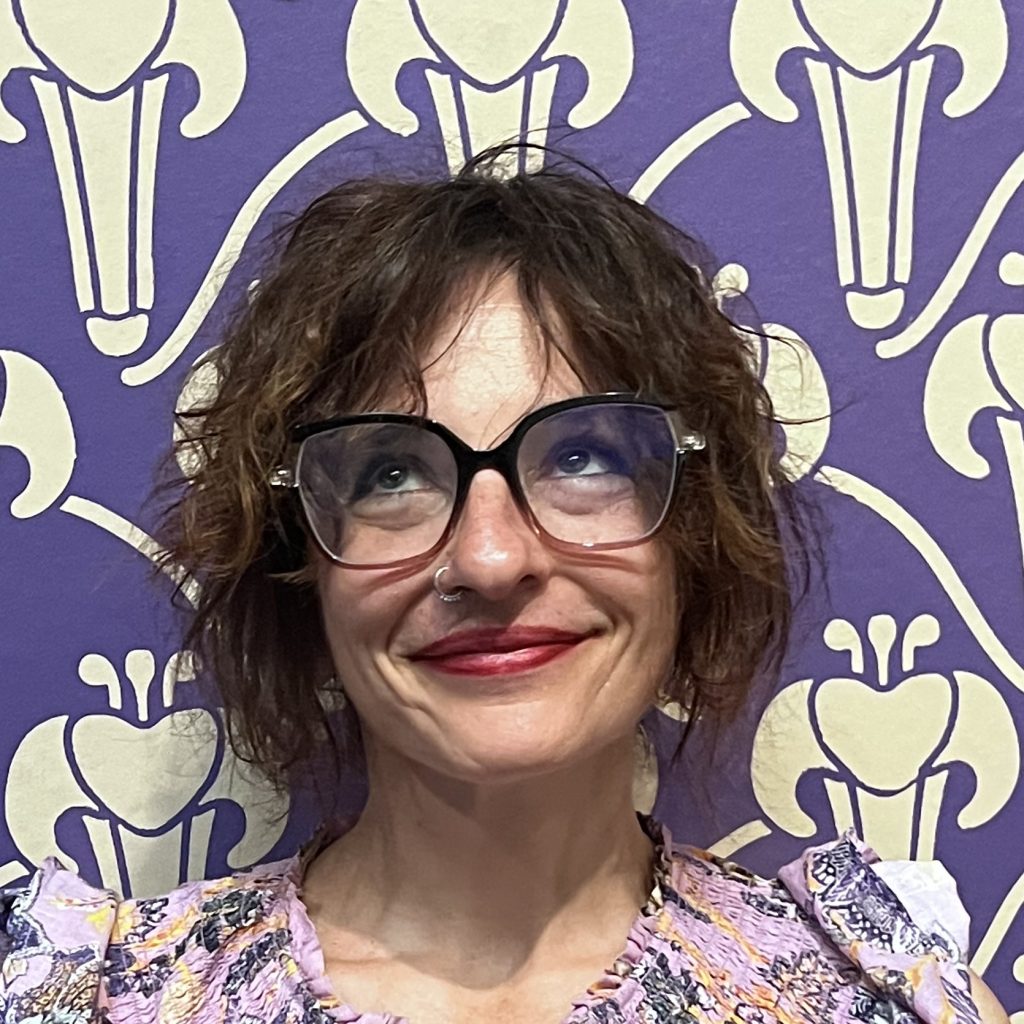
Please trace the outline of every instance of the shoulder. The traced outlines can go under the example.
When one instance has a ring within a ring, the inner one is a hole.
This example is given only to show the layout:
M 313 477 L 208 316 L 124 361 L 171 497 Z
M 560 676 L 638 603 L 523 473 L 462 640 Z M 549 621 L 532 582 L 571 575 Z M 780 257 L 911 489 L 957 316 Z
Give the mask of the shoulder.
M 280 909 L 283 900 L 291 887 L 290 861 L 282 861 L 216 879 L 188 882 L 158 897 L 125 900 L 119 903 L 109 936 L 109 947 L 129 947 L 136 944 L 167 943 L 175 941 L 183 929 L 189 934 L 196 925 L 204 925 L 211 945 L 217 935 L 223 938 L 258 924 Z
M 99 1001 L 112 1023 L 193 1020 L 199 1022 L 216 1019 L 216 999 L 229 995 L 234 1005 L 244 1003 L 257 976 L 291 954 L 293 919 L 298 898 L 290 862 L 284 861 L 215 880 L 190 883 L 160 897 L 126 901 L 119 906 L 106 951 Z
M 0 1020 L 27 1020 L 48 1012 L 56 1019 L 89 1020 L 95 1003 L 106 945 L 116 913 L 117 900 L 113 893 L 90 886 L 75 873 L 65 870 L 56 859 L 48 859 L 22 888 L 0 890 Z
M 662 923 L 677 929 L 677 935 L 691 938 L 693 949 L 714 970 L 721 963 L 734 973 L 764 982 L 782 994 L 793 984 L 806 984 L 812 975 L 823 994 L 861 980 L 859 971 L 826 936 L 780 879 L 761 876 L 734 862 L 693 846 L 671 845 L 669 879 L 662 893 L 664 908 Z
M 119 900 L 111 891 L 93 887 L 51 858 L 32 877 L 26 887 L 4 892 L 0 909 L 0 1020 L 21 1020 L 46 1012 L 49 1019 L 89 1020 L 96 1006 L 108 1008 L 110 1021 L 160 1020 L 156 1007 L 167 984 L 176 985 L 175 998 L 188 997 L 188 984 L 206 984 L 213 974 L 227 974 L 236 961 L 261 955 L 260 946 L 282 945 L 287 930 L 290 894 L 294 892 L 289 860 L 212 881 L 187 883 L 157 898 Z
M 938 862 L 883 862 L 851 832 L 835 840 L 810 848 L 780 870 L 778 878 L 765 878 L 700 849 L 676 844 L 671 845 L 671 893 L 666 903 L 674 916 L 703 915 L 724 937 L 716 941 L 733 960 L 744 959 L 754 973 L 777 986 L 782 1003 L 797 991 L 805 1002 L 810 989 L 816 990 L 817 1009 L 832 1019 L 870 1020 L 885 1010 L 895 1019 L 1002 1023 L 1006 1018 L 994 997 L 966 965 L 968 918 L 951 877 Z
M 807 917 L 780 880 L 760 876 L 737 863 L 696 847 L 672 843 L 669 854 L 670 870 L 666 905 L 674 916 L 681 914 L 706 918 L 710 922 L 753 930 L 762 934 L 794 931 L 784 924 L 771 924 L 767 922 L 796 922 L 800 933 L 804 928 Z

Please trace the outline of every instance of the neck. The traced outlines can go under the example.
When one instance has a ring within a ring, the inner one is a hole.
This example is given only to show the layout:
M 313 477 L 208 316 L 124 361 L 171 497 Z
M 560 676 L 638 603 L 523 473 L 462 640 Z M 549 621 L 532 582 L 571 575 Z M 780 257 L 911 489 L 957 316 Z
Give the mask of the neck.
M 649 893 L 654 847 L 639 825 L 632 805 L 633 743 L 626 739 L 582 761 L 539 776 L 503 783 L 458 780 L 405 761 L 395 751 L 367 741 L 370 798 L 357 824 L 315 860 L 306 879 L 306 895 L 318 927 L 361 928 L 392 955 L 443 954 L 459 959 L 487 957 L 517 962 L 543 956 L 547 941 L 560 950 L 607 946 L 609 933 L 624 940 L 628 927 Z

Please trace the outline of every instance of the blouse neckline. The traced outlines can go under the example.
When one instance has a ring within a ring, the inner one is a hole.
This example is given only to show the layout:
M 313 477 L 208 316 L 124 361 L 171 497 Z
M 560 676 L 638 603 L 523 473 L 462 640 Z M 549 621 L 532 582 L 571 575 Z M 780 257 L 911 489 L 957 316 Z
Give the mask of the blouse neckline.
M 617 993 L 624 998 L 631 994 L 625 990 L 640 985 L 635 975 L 656 933 L 658 919 L 664 908 L 664 891 L 672 885 L 672 837 L 669 828 L 649 815 L 636 811 L 638 821 L 653 845 L 652 875 L 646 900 L 633 920 L 622 951 L 593 983 L 569 1001 L 566 1015 L 561 1024 L 569 1024 L 581 1009 L 589 1009 L 606 1001 Z M 407 1018 L 388 1013 L 360 1012 L 337 996 L 327 975 L 325 957 L 316 931 L 301 895 L 303 878 L 310 863 L 326 844 L 344 833 L 355 821 L 349 820 L 340 828 L 322 829 L 288 862 L 285 877 L 288 888 L 288 913 L 296 962 L 308 991 L 316 999 L 320 1009 L 342 1024 L 417 1024 Z

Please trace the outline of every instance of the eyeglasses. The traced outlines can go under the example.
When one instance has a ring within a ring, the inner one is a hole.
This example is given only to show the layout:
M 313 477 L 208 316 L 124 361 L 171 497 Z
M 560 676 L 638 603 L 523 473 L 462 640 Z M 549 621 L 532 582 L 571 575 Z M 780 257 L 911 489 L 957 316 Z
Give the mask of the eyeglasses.
M 665 522 L 687 454 L 705 447 L 705 437 L 681 426 L 674 405 L 640 401 L 630 394 L 611 393 L 570 398 L 539 409 L 522 418 L 505 441 L 493 449 L 475 451 L 442 424 L 416 415 L 367 412 L 294 428 L 291 438 L 300 444 L 293 469 L 277 468 L 270 477 L 272 486 L 296 488 L 313 539 L 332 561 L 349 568 L 379 569 L 429 559 L 450 539 L 476 473 L 491 468 L 502 474 L 520 511 L 536 533 L 554 546 L 570 549 L 605 550 L 631 546 L 651 537 Z

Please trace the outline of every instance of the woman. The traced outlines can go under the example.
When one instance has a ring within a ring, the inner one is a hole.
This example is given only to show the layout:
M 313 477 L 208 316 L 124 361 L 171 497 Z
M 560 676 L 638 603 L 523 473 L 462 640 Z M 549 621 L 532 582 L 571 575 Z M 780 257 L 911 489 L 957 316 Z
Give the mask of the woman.
M 779 464 L 769 400 L 754 375 L 745 343 L 713 304 L 684 237 L 651 212 L 599 183 L 555 170 L 506 178 L 495 170 L 501 151 L 476 160 L 451 182 L 358 181 L 324 194 L 303 213 L 211 359 L 219 380 L 218 396 L 185 423 L 185 442 L 198 467 L 165 524 L 168 558 L 204 583 L 189 639 L 217 680 L 234 742 L 278 783 L 294 783 L 358 743 L 365 755 L 370 798 L 357 821 L 333 826 L 296 859 L 223 880 L 186 885 L 164 898 L 120 903 L 48 861 L 26 892 L 7 897 L 6 1019 L 126 1021 L 554 1024 L 558 1022 L 1006 1020 L 951 938 L 920 929 L 852 837 L 808 853 L 771 883 L 683 846 L 631 805 L 635 730 L 654 700 L 672 698 L 713 727 L 742 707 L 756 675 L 776 663 L 789 625 L 789 584 L 801 567 L 800 515 Z M 331 725 L 339 690 L 344 694 L 349 732 Z

